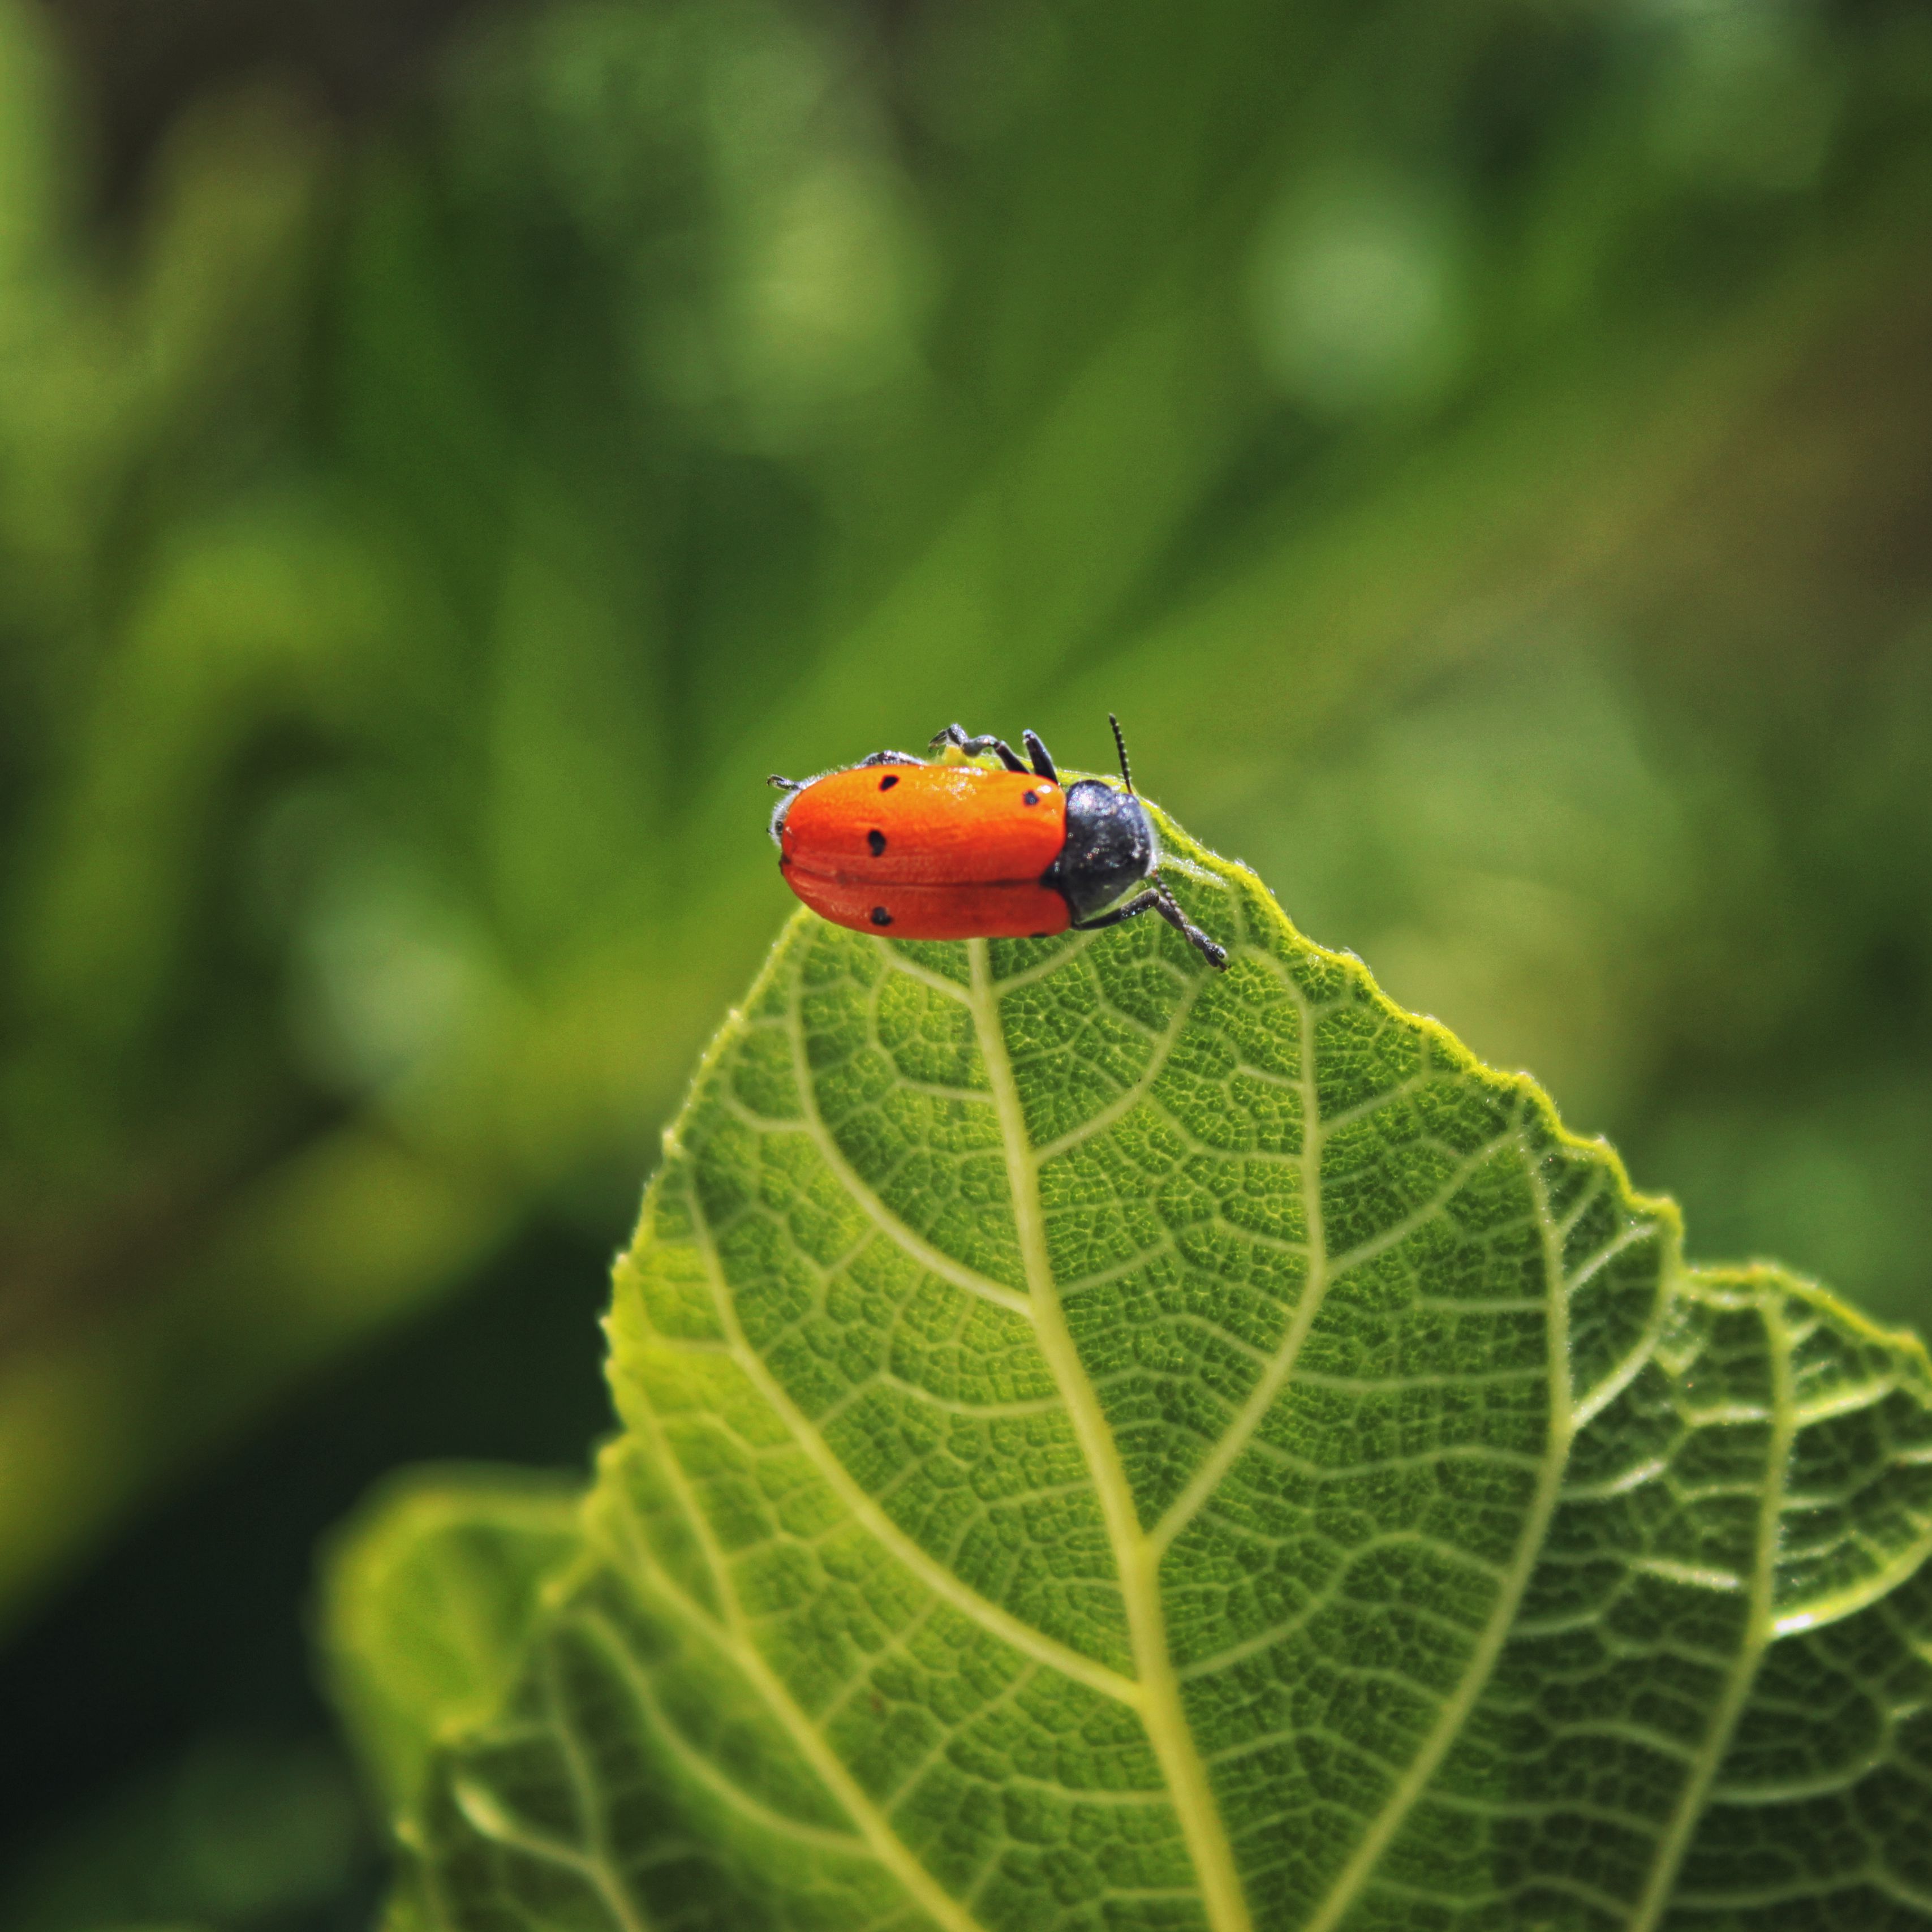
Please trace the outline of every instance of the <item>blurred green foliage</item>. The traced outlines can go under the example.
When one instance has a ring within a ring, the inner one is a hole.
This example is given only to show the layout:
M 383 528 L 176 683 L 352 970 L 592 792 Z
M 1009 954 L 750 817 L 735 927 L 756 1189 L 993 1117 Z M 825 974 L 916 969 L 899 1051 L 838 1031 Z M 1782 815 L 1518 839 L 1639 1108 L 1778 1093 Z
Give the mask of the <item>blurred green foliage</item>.
M 1681 1195 L 1698 1254 L 1776 1252 L 1893 1318 L 1926 1316 L 1932 1172 L 1932 24 L 1908 0 L 1215 0 L 1215 3 L 567 0 L 496 13 L 458 34 L 420 95 L 371 128 L 335 127 L 287 84 L 214 90 L 178 118 L 119 229 L 88 218 L 86 113 L 40 11 L 0 0 L 0 1605 L 18 1620 L 190 1470 L 230 1454 L 325 1365 L 466 1288 L 535 1225 L 614 1244 L 694 1052 L 789 906 L 762 836 L 767 770 L 814 770 L 961 718 L 1100 759 L 1104 710 L 1122 713 L 1148 788 L 1263 874 L 1313 937 L 1360 950 L 1400 1000 L 1438 1012 L 1486 1058 L 1532 1066 L 1576 1124 L 1614 1132 L 1642 1184 Z M 166 1906 L 237 1926 L 310 1910 L 298 1885 L 280 1903 Z

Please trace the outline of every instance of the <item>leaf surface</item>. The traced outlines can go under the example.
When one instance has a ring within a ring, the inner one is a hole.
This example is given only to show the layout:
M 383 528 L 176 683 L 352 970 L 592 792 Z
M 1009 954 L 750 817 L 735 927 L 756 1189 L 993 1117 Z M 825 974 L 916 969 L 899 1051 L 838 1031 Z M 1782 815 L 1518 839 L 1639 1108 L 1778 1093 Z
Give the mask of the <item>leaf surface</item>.
M 446 1925 L 1361 1932 L 1372 1928 L 1919 1925 L 1932 1921 L 1923 1820 L 1932 1606 L 1920 1571 L 1932 1529 L 1932 1388 L 1922 1352 L 1773 1270 L 1687 1270 L 1672 1208 L 1634 1194 L 1610 1150 L 1566 1136 L 1532 1082 L 1481 1067 L 1439 1026 L 1393 1008 L 1358 963 L 1303 941 L 1255 879 L 1162 824 L 1177 895 L 1234 957 L 1219 976 L 1157 922 L 1058 941 L 886 944 L 798 916 L 706 1059 L 616 1277 L 611 1374 L 625 1428 L 602 1459 L 578 1562 L 536 1617 L 513 1688 L 490 1718 L 442 1741 L 404 1830 L 414 1909 Z
M 326 1668 L 335 1698 L 349 1714 L 373 1780 L 398 1811 L 415 1800 L 438 1738 L 461 1733 L 491 1716 L 514 1678 L 548 1578 L 580 1553 L 578 1493 L 565 1482 L 508 1470 L 430 1468 L 411 1472 L 377 1491 L 344 1529 L 328 1568 L 323 1614 Z

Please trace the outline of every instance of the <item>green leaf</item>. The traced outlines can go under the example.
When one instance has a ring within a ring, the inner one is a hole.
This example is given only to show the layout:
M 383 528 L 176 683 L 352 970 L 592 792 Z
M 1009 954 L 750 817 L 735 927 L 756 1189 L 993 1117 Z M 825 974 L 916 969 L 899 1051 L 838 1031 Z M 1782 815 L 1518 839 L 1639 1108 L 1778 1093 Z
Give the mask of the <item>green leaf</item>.
M 572 1485 L 518 1471 L 430 1468 L 411 1472 L 380 1489 L 346 1524 L 325 1568 L 324 1664 L 335 1699 L 350 1715 L 372 1779 L 391 1806 L 400 1810 L 415 1799 L 436 1739 L 461 1733 L 492 1714 L 517 1672 L 547 1581 L 580 1550 L 580 1492 Z
M 1222 976 L 1152 920 L 1100 937 L 950 946 L 879 942 L 799 916 L 706 1059 L 616 1278 L 611 1373 L 625 1427 L 602 1458 L 582 1560 L 538 1612 L 517 1682 L 490 1718 L 443 1740 L 403 1829 L 412 1911 L 448 1926 L 1139 1929 L 1824 1927 L 1932 1923 L 1923 1823 L 1932 1604 L 1920 1570 L 1932 1532 L 1932 1380 L 1922 1352 L 1773 1270 L 1688 1270 L 1672 1207 L 1634 1195 L 1611 1150 L 1567 1136 L 1532 1082 L 1481 1067 L 1440 1027 L 1391 1006 L 1359 963 L 1303 941 L 1255 878 L 1162 824 L 1177 895 L 1235 956 Z

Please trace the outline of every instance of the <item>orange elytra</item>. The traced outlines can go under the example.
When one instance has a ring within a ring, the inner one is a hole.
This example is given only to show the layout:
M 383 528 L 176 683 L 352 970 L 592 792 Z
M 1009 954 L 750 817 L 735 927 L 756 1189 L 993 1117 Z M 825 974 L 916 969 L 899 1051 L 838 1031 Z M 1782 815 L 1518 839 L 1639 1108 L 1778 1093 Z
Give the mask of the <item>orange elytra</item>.
M 932 740 L 971 758 L 994 754 L 1004 769 L 957 763 L 928 763 L 901 752 L 878 751 L 856 765 L 800 782 L 774 776 L 770 782 L 786 791 L 770 822 L 782 876 L 803 902 L 832 923 L 880 936 L 924 940 L 1048 936 L 1068 930 L 1098 930 L 1152 910 L 1180 931 L 1214 967 L 1226 968 L 1226 951 L 1186 918 L 1156 875 L 1158 851 L 1151 820 L 1133 785 L 1120 725 L 1110 715 L 1120 759 L 1122 783 L 1088 778 L 1064 787 L 1046 748 L 1030 730 L 1023 734 L 1030 764 L 998 737 L 970 736 L 954 723 Z

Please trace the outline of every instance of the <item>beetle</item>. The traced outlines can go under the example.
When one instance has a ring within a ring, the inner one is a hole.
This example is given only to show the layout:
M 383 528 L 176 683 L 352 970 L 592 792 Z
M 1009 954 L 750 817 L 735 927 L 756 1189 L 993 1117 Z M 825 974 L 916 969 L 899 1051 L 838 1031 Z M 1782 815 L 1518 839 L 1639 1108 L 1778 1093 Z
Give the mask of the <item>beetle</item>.
M 784 792 L 770 820 L 782 876 L 803 902 L 831 922 L 860 932 L 919 940 L 1051 936 L 1064 931 L 1097 931 L 1153 911 L 1180 932 L 1214 968 L 1226 969 L 1227 951 L 1188 920 L 1158 876 L 1159 852 L 1151 819 L 1135 789 L 1118 719 L 1109 714 L 1119 757 L 1121 782 L 1088 778 L 1063 786 L 1053 760 L 1035 732 L 1023 734 L 1028 760 L 998 736 L 969 735 L 956 722 L 934 736 L 930 749 L 950 748 L 970 759 L 993 754 L 1004 769 L 966 763 L 930 762 L 898 751 L 877 751 L 857 764 L 800 782 L 773 774 L 768 782 Z

